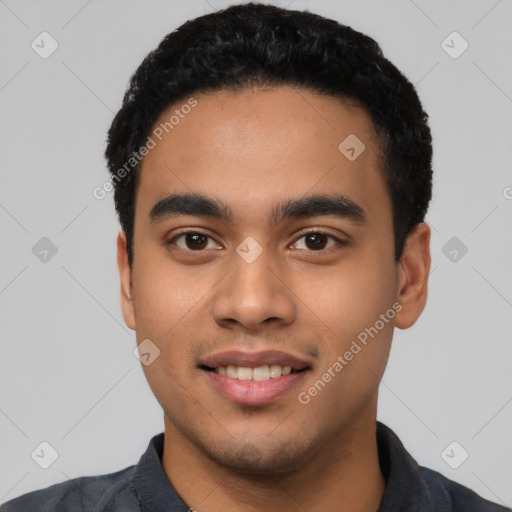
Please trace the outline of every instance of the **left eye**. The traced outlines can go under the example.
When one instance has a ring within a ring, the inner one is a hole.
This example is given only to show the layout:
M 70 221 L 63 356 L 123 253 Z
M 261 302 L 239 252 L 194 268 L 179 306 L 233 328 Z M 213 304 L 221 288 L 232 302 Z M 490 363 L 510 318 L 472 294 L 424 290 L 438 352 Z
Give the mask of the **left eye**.
M 335 244 L 344 245 L 343 241 L 342 241 L 331 235 L 325 233 L 317 232 L 310 232 L 303 235 L 296 241 L 294 245 L 298 245 L 301 240 L 303 240 L 303 247 L 297 247 L 300 249 L 307 249 L 311 250 L 316 251 L 322 250 L 337 245 Z M 332 243 L 329 247 L 329 238 Z

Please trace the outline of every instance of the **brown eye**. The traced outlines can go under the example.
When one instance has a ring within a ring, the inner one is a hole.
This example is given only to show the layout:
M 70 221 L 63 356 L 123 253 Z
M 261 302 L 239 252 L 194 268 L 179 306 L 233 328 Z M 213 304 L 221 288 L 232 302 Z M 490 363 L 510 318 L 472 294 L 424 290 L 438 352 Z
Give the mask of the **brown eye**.
M 174 244 L 181 249 L 190 251 L 194 251 L 198 252 L 208 248 L 208 244 L 215 241 L 211 237 L 205 234 L 198 232 L 194 232 L 184 232 L 174 237 L 167 242 L 168 246 Z M 220 248 L 217 244 L 213 244 L 215 247 Z
M 191 234 L 189 233 L 185 235 L 185 243 L 188 249 L 197 250 L 204 249 L 207 245 L 207 236 L 200 234 Z
M 347 245 L 344 241 L 337 238 L 332 235 L 326 233 L 318 232 L 310 232 L 302 235 L 294 244 L 296 249 L 303 249 L 317 252 L 334 247 L 337 245 L 340 246 Z
M 327 243 L 328 236 L 317 233 L 312 233 L 305 236 L 306 245 L 309 249 L 316 250 L 323 249 Z

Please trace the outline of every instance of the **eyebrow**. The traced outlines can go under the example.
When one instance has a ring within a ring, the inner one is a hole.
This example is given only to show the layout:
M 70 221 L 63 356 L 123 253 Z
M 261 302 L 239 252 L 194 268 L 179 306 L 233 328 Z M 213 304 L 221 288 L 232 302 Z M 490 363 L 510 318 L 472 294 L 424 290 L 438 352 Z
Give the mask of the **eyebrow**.
M 355 224 L 362 225 L 367 224 L 367 215 L 363 208 L 345 195 L 311 195 L 299 198 L 283 200 L 272 208 L 269 221 L 271 225 L 276 225 L 290 218 L 303 218 L 317 216 L 333 216 L 350 221 Z M 158 201 L 149 212 L 150 222 L 155 223 L 162 220 L 183 215 L 202 216 L 229 222 L 233 220 L 234 216 L 230 207 L 221 200 L 194 193 L 183 193 L 181 194 L 173 194 Z

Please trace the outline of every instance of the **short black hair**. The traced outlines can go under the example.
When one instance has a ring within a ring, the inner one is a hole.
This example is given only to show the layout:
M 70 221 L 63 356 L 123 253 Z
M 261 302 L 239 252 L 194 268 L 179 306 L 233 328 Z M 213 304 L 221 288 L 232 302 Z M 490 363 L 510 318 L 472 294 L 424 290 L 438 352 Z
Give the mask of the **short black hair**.
M 298 86 L 314 92 L 354 101 L 366 109 L 371 117 L 381 145 L 383 173 L 392 202 L 395 254 L 396 262 L 401 258 L 406 238 L 415 226 L 424 220 L 432 194 L 432 140 L 425 113 L 413 85 L 383 54 L 379 45 L 371 38 L 334 20 L 306 11 L 288 10 L 267 4 L 245 3 L 190 20 L 163 38 L 157 48 L 148 54 L 131 78 L 120 109 L 109 128 L 105 153 L 114 186 L 114 200 L 121 226 L 126 235 L 130 267 L 133 262 L 133 235 L 136 193 L 141 158 L 139 153 L 160 115 L 169 107 L 195 93 L 223 90 L 236 90 L 253 86 Z

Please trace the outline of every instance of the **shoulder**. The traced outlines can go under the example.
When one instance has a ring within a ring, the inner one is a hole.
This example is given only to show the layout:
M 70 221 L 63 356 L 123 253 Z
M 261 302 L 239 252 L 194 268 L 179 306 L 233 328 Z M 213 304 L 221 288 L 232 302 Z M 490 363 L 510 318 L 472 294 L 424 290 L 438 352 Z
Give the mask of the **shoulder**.
M 444 512 L 512 512 L 511 508 L 497 504 L 485 499 L 469 488 L 450 479 L 436 471 L 420 465 L 405 448 L 393 429 L 378 421 L 376 431 L 381 469 L 386 478 L 386 489 L 382 502 L 382 511 L 410 510 Z
M 63 512 L 72 510 L 74 512 L 93 512 L 113 511 L 121 506 L 120 510 L 130 512 L 131 501 L 136 506 L 136 500 L 130 488 L 130 479 L 134 471 L 135 466 L 131 466 L 122 470 L 108 474 L 75 478 L 24 494 L 7 502 L 0 507 L 0 512 Z
M 440 473 L 420 465 L 419 469 L 420 473 L 430 490 L 432 496 L 436 496 L 436 505 L 438 500 L 444 504 L 447 510 L 451 510 L 455 512 L 511 512 L 511 509 L 484 499 L 472 490 L 446 477 Z

